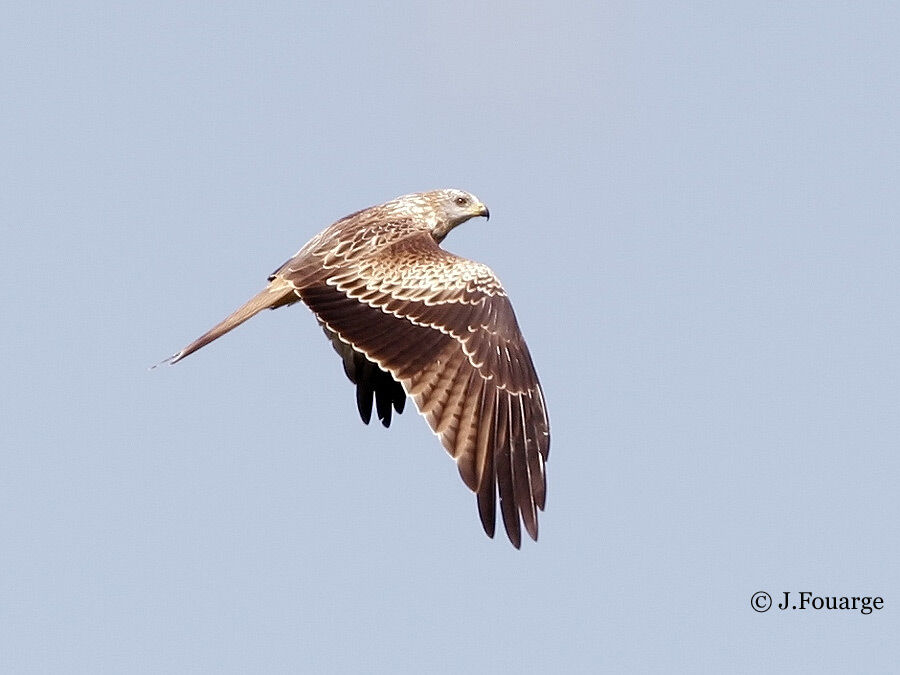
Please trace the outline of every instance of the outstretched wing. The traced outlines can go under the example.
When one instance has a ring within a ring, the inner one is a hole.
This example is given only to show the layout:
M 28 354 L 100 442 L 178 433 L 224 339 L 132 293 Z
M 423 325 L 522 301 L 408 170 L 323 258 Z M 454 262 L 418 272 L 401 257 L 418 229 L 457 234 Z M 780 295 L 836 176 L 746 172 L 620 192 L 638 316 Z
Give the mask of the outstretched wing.
M 546 489 L 544 465 L 549 451 L 549 426 L 543 395 L 534 367 L 506 293 L 489 268 L 441 250 L 428 233 L 415 233 L 363 258 L 326 257 L 319 280 L 297 279 L 297 292 L 323 324 L 327 332 L 400 382 L 458 465 L 462 479 L 476 494 L 481 521 L 487 534 L 493 537 L 497 494 L 506 531 L 513 545 L 520 547 L 520 521 L 532 538 L 537 539 L 537 510 L 544 508 Z M 291 284 L 290 269 L 283 278 Z

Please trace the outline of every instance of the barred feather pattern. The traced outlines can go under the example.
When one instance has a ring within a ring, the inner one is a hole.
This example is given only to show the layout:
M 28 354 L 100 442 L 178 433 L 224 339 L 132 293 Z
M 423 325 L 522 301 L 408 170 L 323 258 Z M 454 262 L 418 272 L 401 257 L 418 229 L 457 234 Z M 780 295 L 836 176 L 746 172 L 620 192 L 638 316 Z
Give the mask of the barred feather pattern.
M 541 386 L 509 300 L 498 279 L 487 266 L 444 252 L 427 232 L 407 230 L 406 236 L 371 248 L 369 236 L 356 237 L 355 244 L 328 249 L 313 278 L 285 273 L 283 277 L 318 317 L 342 358 L 349 378 L 383 403 L 378 417 L 386 427 L 390 422 L 390 404 L 399 400 L 392 383 L 399 383 L 457 463 L 463 482 L 476 493 L 481 520 L 487 535 L 494 535 L 497 495 L 504 525 L 511 542 L 518 547 L 521 542 L 521 524 L 534 540 L 538 533 L 537 511 L 544 509 L 546 493 L 545 464 L 549 450 L 549 424 Z M 365 392 L 359 413 L 368 422 L 371 396 Z M 305 269 L 300 259 L 294 269 Z M 387 381 L 379 373 L 390 374 Z

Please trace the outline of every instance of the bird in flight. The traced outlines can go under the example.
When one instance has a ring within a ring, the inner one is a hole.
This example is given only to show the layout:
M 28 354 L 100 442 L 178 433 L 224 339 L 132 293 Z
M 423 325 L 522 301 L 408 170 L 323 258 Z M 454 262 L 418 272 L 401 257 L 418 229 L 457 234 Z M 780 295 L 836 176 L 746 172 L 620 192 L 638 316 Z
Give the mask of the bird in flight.
M 393 412 L 402 413 L 408 395 L 455 461 L 463 481 L 476 495 L 480 520 L 489 538 L 494 536 L 497 498 L 507 535 L 517 549 L 521 543 L 521 524 L 535 541 L 538 534 L 537 510 L 544 510 L 546 491 L 545 466 L 549 449 L 549 423 L 542 389 L 508 297 L 496 276 L 487 266 L 446 252 L 438 245 L 453 228 L 475 217 L 489 218 L 488 208 L 472 194 L 454 188 L 405 195 L 344 217 L 313 237 L 300 251 L 269 276 L 267 287 L 206 333 L 165 361 L 174 364 L 261 312 L 302 301 L 311 309 L 343 362 L 346 375 L 355 384 L 358 412 L 367 425 L 374 409 L 383 426 L 389 427 Z

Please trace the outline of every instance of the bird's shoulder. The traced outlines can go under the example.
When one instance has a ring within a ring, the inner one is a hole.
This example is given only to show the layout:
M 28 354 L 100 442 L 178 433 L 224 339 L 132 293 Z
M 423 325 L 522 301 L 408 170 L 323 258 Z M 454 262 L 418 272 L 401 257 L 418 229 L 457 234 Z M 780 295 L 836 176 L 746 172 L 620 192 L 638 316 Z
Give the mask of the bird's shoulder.
M 325 228 L 313 237 L 293 256 L 269 276 L 269 282 L 279 276 L 297 283 L 310 276 L 319 277 L 319 273 L 348 267 L 373 256 L 402 240 L 416 234 L 429 232 L 428 225 L 420 219 L 389 212 L 381 205 L 361 210 L 344 217 Z
M 313 238 L 300 252 L 322 258 L 322 264 L 326 267 L 338 266 L 346 262 L 375 255 L 405 239 L 418 234 L 428 234 L 432 225 L 425 220 L 410 215 L 387 210 L 382 206 L 362 210 L 347 216 L 334 223 Z

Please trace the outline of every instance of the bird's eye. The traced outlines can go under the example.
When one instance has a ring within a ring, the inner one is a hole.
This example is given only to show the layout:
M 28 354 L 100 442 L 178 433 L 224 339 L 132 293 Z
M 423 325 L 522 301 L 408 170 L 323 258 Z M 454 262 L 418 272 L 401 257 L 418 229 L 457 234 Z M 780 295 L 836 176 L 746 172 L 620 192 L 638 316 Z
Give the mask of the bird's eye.
M 468 204 L 468 199 L 465 197 L 460 196 L 455 199 L 455 203 L 460 206 L 464 206 Z

